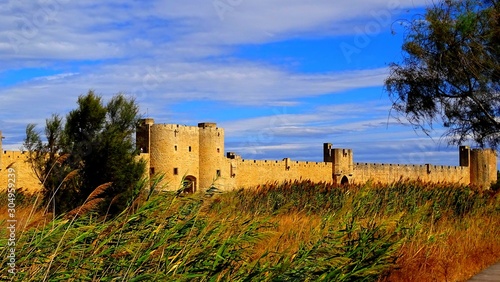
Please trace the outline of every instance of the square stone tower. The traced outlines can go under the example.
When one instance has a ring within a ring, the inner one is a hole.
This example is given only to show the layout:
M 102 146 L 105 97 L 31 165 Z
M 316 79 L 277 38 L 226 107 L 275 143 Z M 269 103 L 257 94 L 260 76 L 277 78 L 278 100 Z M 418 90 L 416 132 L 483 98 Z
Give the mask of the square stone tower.
M 333 166 L 334 182 L 341 184 L 347 184 L 353 181 L 352 180 L 354 170 L 353 159 L 353 154 L 352 149 L 333 149 Z
M 352 182 L 354 174 L 354 170 L 353 155 L 352 149 L 332 148 L 332 143 L 324 143 L 323 148 L 324 162 L 332 163 L 332 179 L 334 183 L 341 184 L 347 184 Z

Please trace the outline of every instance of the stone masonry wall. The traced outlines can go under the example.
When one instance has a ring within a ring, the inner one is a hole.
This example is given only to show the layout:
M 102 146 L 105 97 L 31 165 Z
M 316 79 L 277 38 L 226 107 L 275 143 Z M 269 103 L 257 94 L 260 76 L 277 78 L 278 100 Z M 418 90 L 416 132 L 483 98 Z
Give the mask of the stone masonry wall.
M 8 181 L 8 167 L 15 169 L 16 179 L 16 188 L 18 189 L 23 188 L 30 192 L 35 192 L 41 190 L 41 183 L 35 175 L 29 163 L 26 162 L 27 158 L 27 153 L 19 151 L 1 151 L 1 155 L 0 180 L 0 189 L 6 189 Z
M 304 179 L 308 179 L 317 182 L 332 182 L 332 167 L 331 163 L 319 162 L 313 162 L 293 161 L 289 159 L 285 159 L 280 161 L 274 160 L 243 160 L 232 160 L 229 164 L 234 173 L 233 179 L 232 183 L 228 182 L 226 189 L 243 188 L 250 188 L 268 182 L 282 182 L 287 180 Z
M 470 180 L 469 167 L 451 166 L 427 165 L 410 165 L 388 164 L 362 163 L 355 163 L 354 168 L 354 177 L 353 178 L 355 183 L 364 183 L 370 180 L 375 182 L 390 183 L 400 180 L 400 179 L 421 180 L 425 182 L 447 182 L 465 184 L 469 184 Z
M 151 147 L 150 158 L 151 170 L 157 173 L 166 173 L 165 180 L 160 184 L 169 190 L 175 190 L 180 188 L 183 178 L 187 176 L 194 176 L 197 180 L 199 177 L 199 131 L 197 127 L 177 125 L 155 124 L 151 127 Z

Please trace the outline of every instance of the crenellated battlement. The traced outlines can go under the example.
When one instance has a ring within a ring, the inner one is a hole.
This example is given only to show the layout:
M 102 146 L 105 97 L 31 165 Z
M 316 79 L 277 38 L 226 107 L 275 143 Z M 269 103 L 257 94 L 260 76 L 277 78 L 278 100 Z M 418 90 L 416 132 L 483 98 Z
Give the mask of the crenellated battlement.
M 360 167 L 365 166 L 378 167 L 382 168 L 385 167 L 398 167 L 411 169 L 420 168 L 428 168 L 430 165 L 430 168 L 442 170 L 448 170 L 452 172 L 459 170 L 467 170 L 467 167 L 460 166 L 440 165 L 435 165 L 423 164 L 419 165 L 409 164 L 399 164 L 377 163 L 363 163 L 357 162 L 354 166 Z
M 241 162 L 242 164 L 258 166 L 269 166 L 280 165 L 284 165 L 284 161 L 272 160 L 248 160 L 242 159 Z
M 253 166 L 283 166 L 288 165 L 286 166 L 307 167 L 313 168 L 318 167 L 331 167 L 331 164 L 326 162 L 302 161 L 290 161 L 292 160 L 287 161 L 286 159 L 279 161 L 281 160 L 248 160 L 242 159 L 238 161 L 242 164 Z
M 168 130 L 172 131 L 179 130 L 190 132 L 198 132 L 199 130 L 199 128 L 194 126 L 190 126 L 177 124 L 156 124 L 152 125 L 152 128 L 159 130 Z
M 5 149 L 2 153 L 2 158 L 7 159 L 11 159 L 9 158 L 16 159 L 24 158 L 27 156 L 27 152 L 25 151 L 5 151 Z

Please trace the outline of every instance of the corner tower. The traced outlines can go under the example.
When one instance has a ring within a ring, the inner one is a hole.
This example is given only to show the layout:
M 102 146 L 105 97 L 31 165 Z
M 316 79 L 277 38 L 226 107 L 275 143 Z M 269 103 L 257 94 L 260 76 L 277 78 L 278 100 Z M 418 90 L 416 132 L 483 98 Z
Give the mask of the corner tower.
M 488 189 L 492 183 L 497 181 L 497 158 L 496 151 L 492 149 L 473 149 L 470 153 L 470 180 L 471 184 L 476 185 L 484 189 Z
M 224 157 L 224 130 L 217 127 L 216 123 L 203 122 L 198 124 L 199 132 L 199 188 L 204 189 L 209 188 L 212 184 L 216 184 L 217 180 L 222 177 L 222 173 Z

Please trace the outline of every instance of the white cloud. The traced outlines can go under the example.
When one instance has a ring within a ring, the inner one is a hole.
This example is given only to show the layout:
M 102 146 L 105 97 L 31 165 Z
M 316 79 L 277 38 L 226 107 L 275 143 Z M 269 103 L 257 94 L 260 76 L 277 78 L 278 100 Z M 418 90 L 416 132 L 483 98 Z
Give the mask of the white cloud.
M 44 81 L 61 80 L 62 80 L 75 75 L 77 75 L 80 73 L 62 73 L 60 74 L 49 76 L 36 77 L 34 80 L 41 81 L 39 80 Z
M 326 139 L 343 146 L 355 146 L 362 156 L 379 155 L 374 152 L 363 151 L 364 147 L 394 144 L 393 153 L 416 152 L 408 147 L 408 140 L 414 135 L 413 131 L 383 130 L 395 121 L 387 119 L 388 101 L 364 102 L 360 104 L 333 100 L 331 105 L 313 105 L 312 109 L 302 109 L 297 113 L 286 112 L 286 108 L 297 109 L 304 99 L 336 94 L 360 88 L 380 87 L 387 74 L 387 69 L 378 67 L 317 74 L 298 73 L 282 67 L 240 60 L 230 57 L 235 48 L 244 44 L 260 44 L 299 38 L 319 38 L 327 36 L 350 35 L 388 29 L 405 9 L 428 4 L 428 0 L 376 0 L 372 1 L 350 0 L 335 1 L 321 0 L 310 2 L 299 0 L 251 0 L 231 1 L 234 5 L 222 14 L 213 5 L 227 0 L 155 1 L 124 1 L 120 0 L 75 2 L 66 0 L 24 1 L 10 1 L 0 7 L 0 72 L 26 68 L 56 69 L 59 74 L 45 75 L 0 89 L 0 128 L 6 132 L 8 147 L 17 149 L 27 123 L 43 124 L 46 117 L 55 112 L 63 114 L 75 107 L 77 96 L 93 89 L 107 98 L 120 91 L 135 95 L 143 110 L 161 121 L 170 121 L 175 115 L 174 104 L 184 101 L 214 101 L 228 105 L 241 105 L 258 108 L 263 105 L 277 109 L 273 115 L 221 122 L 225 128 L 228 142 L 244 152 L 248 142 L 252 143 L 259 157 L 284 155 L 283 151 L 304 159 Z
M 366 24 L 372 22 L 380 28 L 388 28 L 405 8 L 413 8 L 426 3 L 426 1 L 381 1 L 338 1 L 334 3 L 326 0 L 322 0 L 311 3 L 297 0 L 289 1 L 280 0 L 268 1 L 242 1 L 224 13 L 223 21 L 213 3 L 224 0 L 204 1 L 151 1 L 147 2 L 131 1 L 91 1 L 79 2 L 55 0 L 44 1 L 39 3 L 12 0 L 0 12 L 0 23 L 3 28 L 0 32 L 0 58 L 10 61 L 24 59 L 73 60 L 92 60 L 122 58 L 151 54 L 166 57 L 185 55 L 198 57 L 223 52 L 225 47 L 237 44 L 252 44 L 270 42 L 301 36 L 319 36 L 357 33 L 359 29 L 363 30 Z
M 108 97 L 118 92 L 122 92 L 137 96 L 138 100 L 144 108 L 148 108 L 152 114 L 160 115 L 164 107 L 177 102 L 189 100 L 204 100 L 221 101 L 237 104 L 257 105 L 293 103 L 296 98 L 312 97 L 354 89 L 381 85 L 385 76 L 386 70 L 382 69 L 335 73 L 324 75 L 307 75 L 291 74 L 285 71 L 261 65 L 242 63 L 231 65 L 188 63 L 162 64 L 149 61 L 138 61 L 130 64 L 114 65 L 78 73 L 68 73 L 38 78 L 28 82 L 0 90 L 0 110 L 15 112 L 22 109 L 30 109 L 30 112 L 45 116 L 51 112 L 60 112 L 73 107 L 77 96 L 85 93 L 92 88 Z

